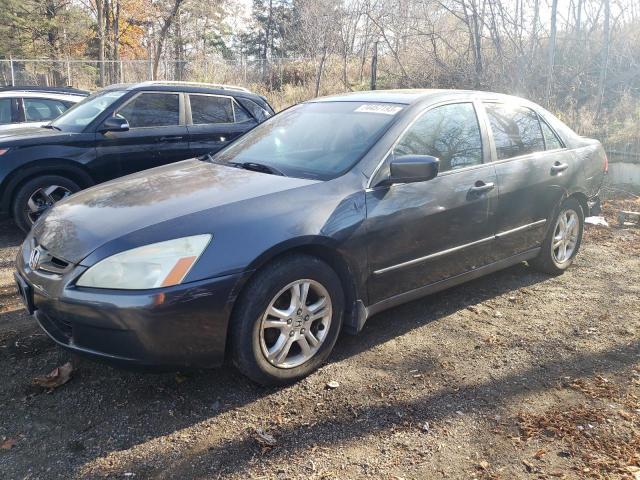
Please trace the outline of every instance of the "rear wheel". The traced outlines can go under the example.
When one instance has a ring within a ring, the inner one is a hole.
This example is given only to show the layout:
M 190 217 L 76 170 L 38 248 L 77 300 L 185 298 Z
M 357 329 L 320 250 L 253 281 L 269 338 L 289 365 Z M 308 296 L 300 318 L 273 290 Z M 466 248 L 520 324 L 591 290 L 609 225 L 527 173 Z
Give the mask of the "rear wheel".
M 334 346 L 342 324 L 344 305 L 344 299 L 340 279 L 328 265 L 317 258 L 305 255 L 292 255 L 278 260 L 259 271 L 246 287 L 238 300 L 238 305 L 232 319 L 231 332 L 231 344 L 234 363 L 241 372 L 253 380 L 264 385 L 281 385 L 293 382 L 310 374 L 326 360 Z
M 568 197 L 560 206 L 554 220 L 553 227 L 548 231 L 539 254 L 530 264 L 537 269 L 550 274 L 560 274 L 571 265 L 580 248 L 584 226 L 584 213 L 580 204 L 577 200 Z
M 12 210 L 14 220 L 18 227 L 24 231 L 28 232 L 41 215 L 50 208 L 58 201 L 80 190 L 80 187 L 74 182 L 65 177 L 54 175 L 45 175 L 29 180 L 19 187 L 13 201 Z

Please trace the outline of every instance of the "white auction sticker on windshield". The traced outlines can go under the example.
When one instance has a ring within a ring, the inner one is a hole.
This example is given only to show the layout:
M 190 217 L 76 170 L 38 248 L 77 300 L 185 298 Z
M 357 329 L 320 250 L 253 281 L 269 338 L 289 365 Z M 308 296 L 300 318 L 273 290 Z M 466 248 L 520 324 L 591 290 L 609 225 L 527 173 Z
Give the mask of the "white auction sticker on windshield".
M 354 110 L 354 112 L 367 113 L 376 113 L 390 115 L 394 115 L 401 111 L 403 107 L 393 105 L 383 104 L 364 104 Z

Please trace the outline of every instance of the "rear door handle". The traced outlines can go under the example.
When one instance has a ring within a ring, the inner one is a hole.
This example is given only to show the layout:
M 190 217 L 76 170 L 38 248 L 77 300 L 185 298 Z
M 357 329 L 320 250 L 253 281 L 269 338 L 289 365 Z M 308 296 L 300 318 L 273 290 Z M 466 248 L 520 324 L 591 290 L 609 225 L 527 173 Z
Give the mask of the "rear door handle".
M 162 142 L 169 141 L 178 141 L 183 139 L 183 137 L 181 136 L 163 136 L 158 139 Z
M 568 169 L 569 165 L 565 163 L 556 162 L 551 168 L 551 172 L 554 173 L 559 173 Z
M 486 183 L 480 180 L 475 183 L 473 187 L 470 188 L 470 192 L 474 194 L 482 194 L 494 189 L 496 185 L 492 182 L 490 182 Z

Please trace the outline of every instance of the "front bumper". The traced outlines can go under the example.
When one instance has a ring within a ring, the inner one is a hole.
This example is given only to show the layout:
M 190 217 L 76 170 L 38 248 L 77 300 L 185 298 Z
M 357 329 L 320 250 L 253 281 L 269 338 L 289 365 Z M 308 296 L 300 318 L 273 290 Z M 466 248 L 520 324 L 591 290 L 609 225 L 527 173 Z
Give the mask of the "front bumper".
M 224 359 L 228 323 L 235 296 L 242 274 L 236 274 L 149 291 L 133 291 L 80 288 L 63 284 L 69 279 L 31 269 L 20 253 L 17 260 L 17 281 L 22 280 L 22 297 L 31 295 L 30 302 L 34 316 L 44 331 L 59 345 L 74 352 L 126 366 L 171 368 L 184 367 L 218 367 Z

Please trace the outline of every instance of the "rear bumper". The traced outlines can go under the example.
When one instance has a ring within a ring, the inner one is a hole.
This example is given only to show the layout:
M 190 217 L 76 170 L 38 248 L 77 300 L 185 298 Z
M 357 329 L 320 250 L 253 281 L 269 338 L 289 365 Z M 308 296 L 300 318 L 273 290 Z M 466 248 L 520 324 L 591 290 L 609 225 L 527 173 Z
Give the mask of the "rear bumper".
M 224 359 L 228 323 L 234 300 L 234 293 L 242 274 L 237 274 L 151 291 L 132 291 L 67 288 L 54 297 L 42 289 L 43 282 L 38 282 L 37 274 L 19 264 L 18 273 L 31 290 L 34 316 L 41 327 L 57 344 L 71 351 L 122 366 L 170 369 L 181 367 L 213 367 L 221 365 Z

